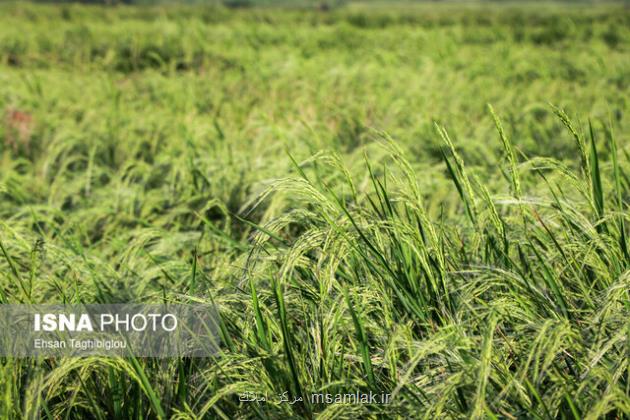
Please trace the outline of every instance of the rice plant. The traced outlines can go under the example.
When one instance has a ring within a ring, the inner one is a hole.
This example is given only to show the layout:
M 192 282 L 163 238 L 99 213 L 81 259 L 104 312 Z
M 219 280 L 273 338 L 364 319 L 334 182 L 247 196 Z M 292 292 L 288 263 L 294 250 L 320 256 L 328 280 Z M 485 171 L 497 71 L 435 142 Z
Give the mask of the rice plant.
M 630 292 L 628 103 L 630 15 L 622 5 L 392 5 L 384 7 L 367 2 L 331 9 L 236 9 L 199 5 L 116 7 L 0 3 L 0 171 L 0 303 L 203 302 L 218 307 L 221 350 L 210 358 L 0 358 L 0 418 L 98 418 L 349 418 L 627 418 L 630 412 Z M 365 402 L 351 399 L 371 392 L 379 398 Z

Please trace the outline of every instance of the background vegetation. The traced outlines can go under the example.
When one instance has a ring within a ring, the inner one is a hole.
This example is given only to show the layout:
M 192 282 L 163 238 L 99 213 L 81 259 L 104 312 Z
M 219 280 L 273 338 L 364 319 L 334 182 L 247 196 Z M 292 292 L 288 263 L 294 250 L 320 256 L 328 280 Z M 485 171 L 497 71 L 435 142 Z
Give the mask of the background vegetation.
M 7 3 L 0 5 L 0 293 L 2 303 L 198 301 L 215 303 L 221 313 L 223 349 L 213 360 L 92 359 L 0 360 L 0 417 L 55 418 L 453 418 L 627 418 L 630 408 L 630 258 L 628 246 L 629 152 L 630 12 L 622 6 L 537 6 L 429 5 L 374 7 L 357 4 L 331 10 L 232 9 L 200 6 L 98 7 Z M 353 392 L 357 390 L 393 393 L 392 405 L 320 405 L 307 402 L 310 392 Z M 268 396 L 265 403 L 238 401 L 244 391 Z M 282 404 L 276 396 L 286 391 L 305 403 Z

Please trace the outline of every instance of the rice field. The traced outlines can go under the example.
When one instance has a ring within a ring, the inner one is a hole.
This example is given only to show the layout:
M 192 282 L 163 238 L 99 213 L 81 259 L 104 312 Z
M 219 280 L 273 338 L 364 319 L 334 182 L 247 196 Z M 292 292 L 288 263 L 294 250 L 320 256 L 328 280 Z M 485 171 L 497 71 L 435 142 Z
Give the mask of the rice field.
M 0 2 L 0 303 L 46 303 L 201 302 L 215 305 L 220 315 L 221 350 L 212 358 L 0 358 L 0 417 L 61 419 L 440 418 L 624 419 L 630 416 L 630 121 L 630 9 L 622 3 L 572 4 L 538 3 L 350 3 L 340 7 L 229 8 L 218 5 L 100 6 Z M 388 398 L 365 403 L 337 397 L 371 392 Z

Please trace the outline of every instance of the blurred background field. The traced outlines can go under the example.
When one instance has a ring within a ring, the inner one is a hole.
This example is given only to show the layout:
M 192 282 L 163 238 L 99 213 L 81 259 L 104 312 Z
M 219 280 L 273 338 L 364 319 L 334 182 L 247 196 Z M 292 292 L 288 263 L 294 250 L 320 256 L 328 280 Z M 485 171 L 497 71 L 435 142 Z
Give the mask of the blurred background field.
M 625 3 L 521 3 L 305 2 L 282 8 L 262 1 L 194 4 L 111 5 L 0 3 L 0 281 L 3 303 L 62 302 L 213 301 L 222 313 L 224 350 L 215 360 L 2 360 L 0 414 L 4 417 L 88 418 L 177 417 L 239 418 L 396 416 L 459 417 L 624 418 L 630 408 L 627 206 L 630 192 L 629 152 L 630 12 Z M 349 392 L 358 389 L 395 393 L 392 406 L 240 403 L 238 392 L 302 395 L 323 390 Z

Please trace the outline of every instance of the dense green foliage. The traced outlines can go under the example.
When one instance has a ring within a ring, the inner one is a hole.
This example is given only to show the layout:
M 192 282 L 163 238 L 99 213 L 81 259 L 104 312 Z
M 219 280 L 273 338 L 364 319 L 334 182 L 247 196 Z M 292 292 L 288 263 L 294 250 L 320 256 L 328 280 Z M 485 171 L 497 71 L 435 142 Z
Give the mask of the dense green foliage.
M 215 302 L 221 314 L 223 348 L 214 360 L 89 359 L 0 361 L 0 417 L 62 418 L 278 418 L 443 417 L 622 418 L 630 413 L 630 259 L 628 241 L 630 186 L 630 13 L 621 6 L 466 6 L 366 7 L 358 5 L 327 11 L 177 7 L 150 8 L 32 5 L 0 4 L 0 299 L 5 303 L 176 301 Z M 358 390 L 393 393 L 390 405 L 281 404 L 275 396 L 286 391 L 293 397 Z M 250 391 L 268 396 L 267 403 L 239 402 L 239 393 Z

